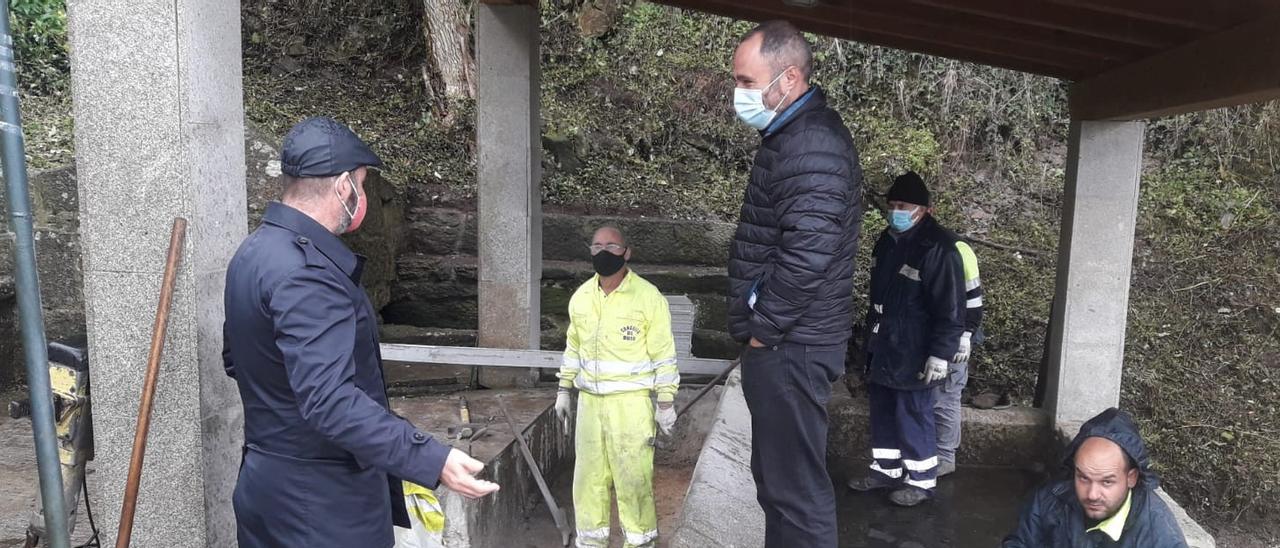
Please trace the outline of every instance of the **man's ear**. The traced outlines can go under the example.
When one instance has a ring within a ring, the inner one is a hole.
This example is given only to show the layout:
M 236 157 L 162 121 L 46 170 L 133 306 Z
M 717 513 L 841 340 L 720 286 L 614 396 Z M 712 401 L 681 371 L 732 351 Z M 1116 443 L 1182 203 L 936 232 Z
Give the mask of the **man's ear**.
M 339 197 L 345 201 L 350 199 L 353 191 L 353 185 L 355 182 L 353 172 L 347 171 L 338 175 L 334 180 L 335 189 Z
M 623 256 L 624 260 L 628 262 L 630 261 L 632 256 L 632 252 L 630 247 L 627 247 L 625 251 Z
M 1130 489 L 1134 488 L 1136 485 L 1138 477 L 1138 469 L 1139 468 L 1135 467 L 1128 470 L 1127 475 L 1127 484 Z

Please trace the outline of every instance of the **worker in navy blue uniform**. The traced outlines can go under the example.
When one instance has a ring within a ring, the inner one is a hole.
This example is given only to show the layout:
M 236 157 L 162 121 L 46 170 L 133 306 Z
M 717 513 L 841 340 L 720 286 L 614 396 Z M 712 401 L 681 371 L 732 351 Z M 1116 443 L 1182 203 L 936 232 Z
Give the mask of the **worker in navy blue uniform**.
M 832 382 L 845 372 L 845 350 L 853 324 L 853 269 L 861 223 L 862 174 L 855 145 L 839 114 L 828 105 L 823 90 L 808 83 L 813 64 L 811 46 L 794 26 L 784 21 L 768 21 L 747 33 L 733 57 L 734 107 L 740 119 L 761 134 L 730 252 L 729 327 L 732 338 L 746 345 L 741 359 L 743 393 L 750 412 L 753 429 L 751 463 L 759 503 L 765 516 L 766 547 L 834 548 L 838 544 L 835 493 L 826 465 L 829 402 Z
M 897 178 L 886 195 L 890 211 L 889 225 L 874 246 L 865 340 L 873 463 L 867 476 L 850 480 L 849 488 L 859 491 L 890 489 L 890 501 L 901 506 L 914 506 L 933 497 L 938 463 L 933 388 L 944 382 L 965 330 L 966 293 L 961 256 L 956 248 L 957 236 L 939 225 L 932 217 L 930 194 L 922 179 L 913 172 Z
M 225 291 L 224 368 L 237 382 L 244 409 L 244 454 L 233 498 L 240 548 L 294 547 L 385 548 L 394 546 L 393 524 L 409 527 L 401 479 L 432 488 L 442 484 L 468 497 L 479 497 L 497 490 L 498 485 L 475 479 L 483 464 L 427 435 L 390 411 L 382 371 L 375 312 L 360 283 L 364 258 L 351 252 L 337 235 L 358 229 L 367 209 L 363 186 L 368 166 L 382 165 L 376 155 L 348 128 L 329 118 L 310 118 L 293 127 L 285 139 L 281 154 L 283 200 L 269 204 L 261 226 L 244 240 L 228 266 Z

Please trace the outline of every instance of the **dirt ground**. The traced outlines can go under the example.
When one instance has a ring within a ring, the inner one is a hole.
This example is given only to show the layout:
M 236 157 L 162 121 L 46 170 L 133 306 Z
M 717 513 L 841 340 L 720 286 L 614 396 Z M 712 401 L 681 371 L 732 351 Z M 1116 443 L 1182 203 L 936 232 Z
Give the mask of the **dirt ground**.
M 668 466 L 658 465 L 655 469 L 654 485 L 655 503 L 657 508 L 659 533 L 658 548 L 666 548 L 679 516 L 693 471 L 693 465 Z M 511 548 L 547 548 L 559 545 L 559 535 L 544 503 L 540 503 L 529 512 L 520 536 L 524 543 L 512 543 Z M 551 488 L 558 504 L 564 507 L 571 527 L 573 526 L 572 491 L 572 470 L 553 480 Z M 615 504 L 612 522 L 610 548 L 622 548 L 623 537 L 619 524 Z

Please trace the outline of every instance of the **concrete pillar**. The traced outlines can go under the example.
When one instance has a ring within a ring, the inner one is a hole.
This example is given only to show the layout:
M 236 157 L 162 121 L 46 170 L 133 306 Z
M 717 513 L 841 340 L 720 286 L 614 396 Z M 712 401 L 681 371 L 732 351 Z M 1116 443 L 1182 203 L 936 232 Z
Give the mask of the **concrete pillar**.
M 483 3 L 476 4 L 476 37 L 478 81 L 477 123 L 479 196 L 478 235 L 479 275 L 479 347 L 538 349 L 540 340 L 541 216 L 540 194 L 541 160 L 539 95 L 540 91 L 539 14 L 536 5 L 492 5 Z M 537 369 L 488 368 L 482 372 L 481 382 L 488 386 L 529 386 L 538 380 Z
M 134 546 L 195 547 L 234 547 L 236 543 L 231 498 L 242 445 L 241 410 L 235 385 L 222 371 L 222 295 L 226 265 L 246 230 L 245 172 L 239 2 L 198 0 L 69 0 L 68 7 L 79 202 L 95 428 L 97 492 L 92 493 L 105 546 L 114 542 L 171 223 L 175 216 L 185 216 L 189 222 L 155 400 L 132 541 Z
M 1073 121 L 1071 126 L 1058 262 L 1054 315 L 1051 323 L 1049 377 L 1046 400 L 1057 424 L 1082 421 L 1119 402 L 1133 245 L 1141 171 L 1144 126 L 1142 122 Z

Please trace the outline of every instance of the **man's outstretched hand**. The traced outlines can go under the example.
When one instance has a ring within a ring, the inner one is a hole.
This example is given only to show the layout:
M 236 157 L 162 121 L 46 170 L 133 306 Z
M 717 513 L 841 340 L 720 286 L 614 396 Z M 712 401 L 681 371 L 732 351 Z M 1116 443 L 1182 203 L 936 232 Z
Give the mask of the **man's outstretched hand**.
M 492 482 L 478 479 L 474 476 L 484 469 L 484 464 L 457 449 L 452 449 L 449 454 L 440 476 L 440 483 L 448 488 L 469 498 L 479 498 L 498 491 L 501 486 Z

